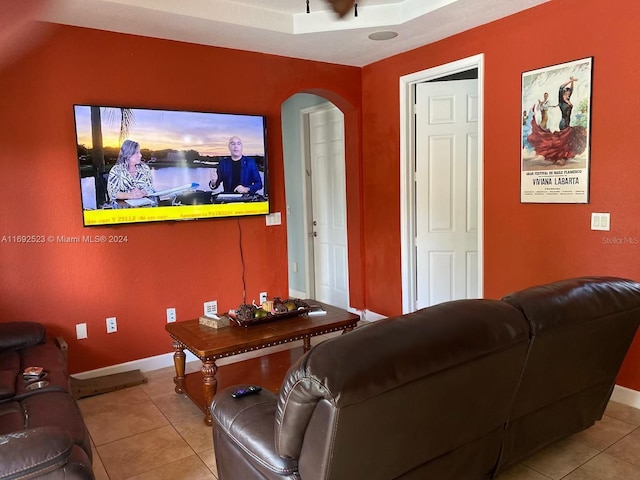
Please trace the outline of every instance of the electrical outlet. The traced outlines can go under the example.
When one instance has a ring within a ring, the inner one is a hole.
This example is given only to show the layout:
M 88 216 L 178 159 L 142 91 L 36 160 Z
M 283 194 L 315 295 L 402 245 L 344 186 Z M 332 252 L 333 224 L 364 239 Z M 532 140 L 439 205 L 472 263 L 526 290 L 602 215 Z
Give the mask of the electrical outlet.
M 87 331 L 87 324 L 85 323 L 79 323 L 81 324 L 76 324 L 76 333 L 77 339 L 84 339 L 88 338 Z
M 207 316 L 216 315 L 218 310 L 217 305 L 217 300 L 213 300 L 213 301 L 204 302 L 203 307 L 204 305 L 204 315 Z
M 267 301 L 267 292 L 260 292 L 259 297 L 259 301 L 261 306 L 263 302 Z
M 167 323 L 171 323 L 176 321 L 176 309 L 174 308 L 168 308 L 167 307 L 166 312 Z
M 113 333 L 117 332 L 117 324 L 116 317 L 108 317 L 106 320 L 106 327 L 107 333 Z

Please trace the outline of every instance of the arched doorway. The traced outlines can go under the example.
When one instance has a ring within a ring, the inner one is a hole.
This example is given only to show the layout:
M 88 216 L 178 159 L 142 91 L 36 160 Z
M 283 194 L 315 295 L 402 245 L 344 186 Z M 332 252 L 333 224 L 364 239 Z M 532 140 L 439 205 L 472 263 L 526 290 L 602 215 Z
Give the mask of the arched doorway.
M 315 298 L 323 302 L 346 309 L 350 308 L 349 287 L 349 270 L 347 228 L 344 116 L 334 104 L 317 95 L 301 93 L 290 97 L 282 106 L 283 149 L 286 199 L 289 293 L 292 297 Z

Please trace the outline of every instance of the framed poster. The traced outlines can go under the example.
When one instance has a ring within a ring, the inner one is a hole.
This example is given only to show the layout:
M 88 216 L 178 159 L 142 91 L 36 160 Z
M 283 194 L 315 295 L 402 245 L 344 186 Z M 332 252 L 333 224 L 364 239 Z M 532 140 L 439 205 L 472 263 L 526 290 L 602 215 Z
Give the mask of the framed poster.
M 521 151 L 521 203 L 589 203 L 590 141 L 590 123 L 593 57 L 583 59 L 522 73 L 522 128 Z

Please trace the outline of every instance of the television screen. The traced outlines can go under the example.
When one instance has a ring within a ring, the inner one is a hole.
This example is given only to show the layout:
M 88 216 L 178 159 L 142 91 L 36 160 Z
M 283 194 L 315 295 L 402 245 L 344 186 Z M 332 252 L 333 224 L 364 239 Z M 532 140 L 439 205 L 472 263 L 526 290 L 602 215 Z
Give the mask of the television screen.
M 74 111 L 84 227 L 89 226 L 269 214 L 265 117 L 260 115 L 216 113 L 87 105 L 74 105 Z

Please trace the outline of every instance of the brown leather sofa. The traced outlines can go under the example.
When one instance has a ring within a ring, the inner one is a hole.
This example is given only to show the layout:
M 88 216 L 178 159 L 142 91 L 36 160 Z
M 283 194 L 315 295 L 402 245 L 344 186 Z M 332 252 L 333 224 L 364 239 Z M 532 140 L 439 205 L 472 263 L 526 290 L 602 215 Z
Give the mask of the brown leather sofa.
M 0 322 L 0 480 L 30 478 L 94 480 L 91 461 L 92 455 L 89 435 L 76 402 L 70 392 L 70 378 L 67 372 L 66 357 L 54 339 L 49 337 L 44 326 L 33 322 Z M 45 376 L 40 379 L 45 385 L 41 388 L 34 388 L 38 380 L 27 381 L 23 377 L 24 369 L 31 366 L 44 367 Z
M 229 395 L 237 386 L 222 390 L 212 399 L 213 437 L 220 480 L 277 479 L 453 479 L 490 479 L 552 442 L 586 428 L 600 419 L 613 389 L 618 370 L 640 322 L 640 284 L 625 279 L 592 277 L 562 281 L 514 293 L 501 300 L 462 300 L 441 304 L 399 317 L 382 320 L 317 345 L 290 368 L 277 395 L 267 391 L 235 400 Z

